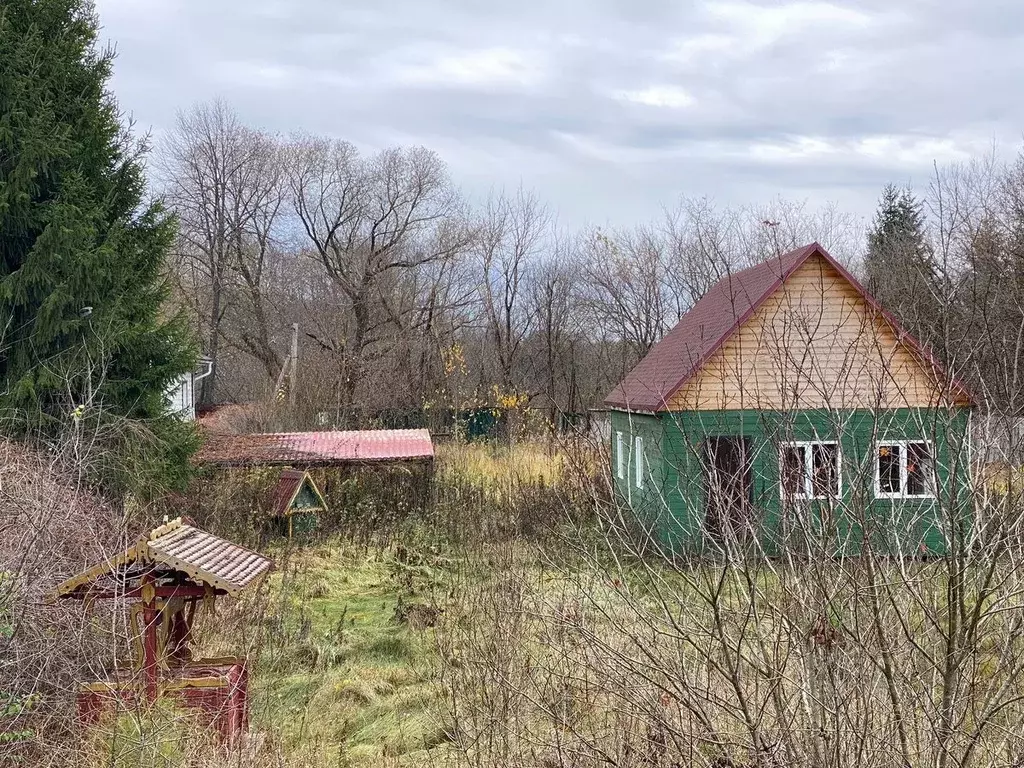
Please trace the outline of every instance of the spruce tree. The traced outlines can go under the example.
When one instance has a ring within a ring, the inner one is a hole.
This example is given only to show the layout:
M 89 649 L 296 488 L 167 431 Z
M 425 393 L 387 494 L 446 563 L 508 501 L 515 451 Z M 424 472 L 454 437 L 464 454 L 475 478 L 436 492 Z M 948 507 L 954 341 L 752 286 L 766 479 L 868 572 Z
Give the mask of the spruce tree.
M 89 0 L 4 0 L 0 5 L 0 415 L 5 433 L 48 437 L 88 428 L 103 447 L 102 480 L 141 490 L 182 479 L 195 443 L 194 429 L 166 413 L 165 393 L 178 376 L 192 369 L 196 355 L 184 323 L 162 313 L 168 289 L 162 272 L 175 231 L 175 223 L 158 205 L 145 202 L 144 144 L 133 139 L 108 88 L 114 52 L 98 47 L 98 19 Z
M 934 344 L 938 340 L 936 323 L 940 318 L 940 275 L 926 237 L 923 207 L 910 190 L 890 185 L 885 186 L 872 228 L 868 234 L 865 262 L 866 286 L 871 294 L 909 330 L 923 340 Z

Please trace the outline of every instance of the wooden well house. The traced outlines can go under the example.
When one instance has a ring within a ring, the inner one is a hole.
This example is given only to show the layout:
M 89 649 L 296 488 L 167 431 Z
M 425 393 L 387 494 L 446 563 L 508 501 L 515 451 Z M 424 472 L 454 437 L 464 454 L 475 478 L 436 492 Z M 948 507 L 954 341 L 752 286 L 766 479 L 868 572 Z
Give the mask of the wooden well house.
M 618 497 L 631 507 L 656 540 L 675 553 L 715 553 L 731 540 L 770 555 L 819 546 L 834 554 L 857 554 L 867 545 L 889 554 L 942 555 L 965 529 L 971 514 L 970 418 L 972 394 L 816 242 L 723 278 L 704 295 L 606 398 L 611 415 L 611 473 Z
M 190 645 L 193 625 L 203 610 L 212 611 L 216 597 L 237 595 L 265 576 L 273 566 L 268 558 L 175 519 L 149 532 L 123 551 L 60 584 L 55 590 L 54 597 L 79 600 L 116 599 L 131 600 L 130 623 L 135 643 L 134 663 L 115 670 L 104 680 L 85 683 L 77 696 L 80 720 L 87 725 L 120 708 L 150 704 L 161 698 L 171 698 L 199 714 L 200 719 L 230 740 L 248 726 L 248 671 L 245 657 L 194 659 Z

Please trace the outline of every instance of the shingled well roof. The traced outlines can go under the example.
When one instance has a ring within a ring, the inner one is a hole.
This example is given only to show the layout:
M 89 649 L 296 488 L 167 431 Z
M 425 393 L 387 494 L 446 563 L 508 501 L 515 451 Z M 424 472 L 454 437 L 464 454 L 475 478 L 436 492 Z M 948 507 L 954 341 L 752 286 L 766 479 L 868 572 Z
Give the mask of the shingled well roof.
M 813 255 L 818 254 L 837 270 L 889 324 L 899 338 L 934 369 L 943 370 L 932 355 L 868 294 L 861 284 L 818 243 L 812 243 L 749 268 L 726 276 L 713 286 L 648 353 L 606 398 L 605 405 L 610 408 L 654 412 L 666 409 L 668 401 L 789 277 Z M 952 382 L 971 399 L 962 382 Z
M 56 588 L 54 595 L 58 597 L 74 596 L 82 589 L 134 563 L 168 568 L 182 572 L 196 580 L 235 595 L 270 570 L 274 564 L 267 557 L 185 523 L 179 518 L 155 529 L 124 551 L 67 580 Z

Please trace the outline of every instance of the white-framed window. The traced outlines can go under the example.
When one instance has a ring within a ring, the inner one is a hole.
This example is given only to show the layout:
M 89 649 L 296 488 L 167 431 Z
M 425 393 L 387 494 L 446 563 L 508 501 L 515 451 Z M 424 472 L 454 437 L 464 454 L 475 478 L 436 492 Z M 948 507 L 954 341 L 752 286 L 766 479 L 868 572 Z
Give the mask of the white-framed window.
M 626 463 L 624 449 L 624 443 L 622 431 L 616 431 L 615 436 L 616 474 L 619 479 L 625 479 L 625 469 Z
M 643 488 L 643 478 L 645 470 L 645 459 L 643 443 L 643 438 L 636 435 L 634 447 L 635 484 L 638 489 Z
M 935 494 L 935 478 L 933 449 L 930 441 L 918 440 L 916 441 L 882 441 L 877 444 L 875 462 L 875 490 L 877 498 L 932 498 Z
M 842 491 L 840 453 L 838 443 L 834 441 L 807 441 L 789 443 L 782 446 L 780 455 L 781 492 L 784 498 L 797 499 L 813 499 L 840 498 Z

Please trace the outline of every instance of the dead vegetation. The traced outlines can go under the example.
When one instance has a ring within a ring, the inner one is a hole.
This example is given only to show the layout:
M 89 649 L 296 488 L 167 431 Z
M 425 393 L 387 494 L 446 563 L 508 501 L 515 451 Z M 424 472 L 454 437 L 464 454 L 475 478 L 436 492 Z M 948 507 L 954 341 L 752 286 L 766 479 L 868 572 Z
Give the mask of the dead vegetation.
M 530 562 L 512 547 L 490 553 L 489 578 L 464 582 L 458 611 L 446 614 L 439 634 L 451 737 L 464 765 L 769 766 L 1010 765 L 1021 759 L 1024 743 L 1009 724 L 1019 721 L 1024 684 L 1020 553 L 996 546 L 973 555 L 928 562 L 875 557 L 789 561 L 735 558 L 720 564 L 671 564 L 628 555 L 628 546 L 580 548 L 578 540 L 565 542 L 561 561 Z
M 110 648 L 98 635 L 111 633 L 110 616 L 98 612 L 94 620 L 101 633 L 89 632 L 76 615 L 76 606 L 46 604 L 46 593 L 62 580 L 115 549 L 121 524 L 117 513 L 87 488 L 81 468 L 76 466 L 74 446 L 64 445 L 47 452 L 0 440 L 0 765 L 20 757 L 58 755 L 74 736 L 71 732 L 75 681 L 89 675 L 90 665 L 109 658 Z
M 20 753 L 32 765 L 172 766 L 176 768 L 367 765 L 534 766 L 866 766 L 981 766 L 1014 764 L 1024 753 L 1024 744 L 1012 726 L 1024 714 L 1023 569 L 1024 552 L 1013 534 L 1015 496 L 1002 490 L 978 497 L 985 515 L 999 526 L 978 526 L 977 544 L 941 561 L 866 557 L 748 558 L 733 550 L 717 563 L 678 561 L 637 545 L 640 532 L 593 480 L 592 462 L 523 449 L 482 446 L 442 450 L 432 510 L 371 531 L 373 517 L 353 532 L 335 528 L 306 543 L 265 542 L 280 567 L 261 592 L 222 607 L 197 642 L 202 653 L 246 652 L 253 663 L 251 736 L 228 752 L 170 708 L 125 713 L 72 752 L 68 713 L 49 701 L 61 689 L 66 707 L 73 680 L 92 675 L 109 654 L 111 633 L 81 619 L 81 612 L 33 608 L 37 626 L 19 642 L 33 673 L 17 679 L 42 697 L 62 730 L 41 726 Z M 43 563 L 46 546 L 69 573 L 96 555 L 71 544 L 71 515 L 28 548 Z M 15 509 L 9 500 L 38 498 L 38 514 L 78 499 L 80 514 L 99 515 L 88 495 L 45 494 L 41 483 L 10 485 L 4 475 L 5 510 Z M 43 477 L 54 468 L 43 456 L 25 454 L 23 469 Z M 28 653 L 28 644 L 50 631 L 46 647 L 64 666 Z M 29 527 L 32 517 L 4 517 Z

